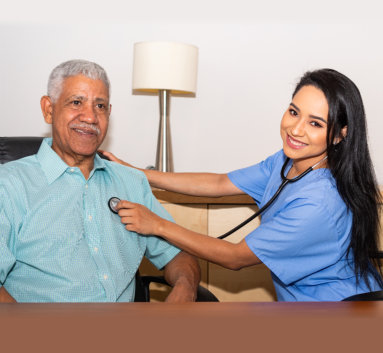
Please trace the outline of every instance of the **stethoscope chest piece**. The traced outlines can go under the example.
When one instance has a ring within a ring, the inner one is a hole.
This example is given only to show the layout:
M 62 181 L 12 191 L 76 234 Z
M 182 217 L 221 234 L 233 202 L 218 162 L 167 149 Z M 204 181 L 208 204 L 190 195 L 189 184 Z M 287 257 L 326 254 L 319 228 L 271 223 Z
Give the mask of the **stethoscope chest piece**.
M 117 205 L 121 200 L 119 198 L 115 197 L 111 197 L 108 202 L 108 206 L 111 211 L 116 214 L 118 214 L 118 210 L 116 209 Z

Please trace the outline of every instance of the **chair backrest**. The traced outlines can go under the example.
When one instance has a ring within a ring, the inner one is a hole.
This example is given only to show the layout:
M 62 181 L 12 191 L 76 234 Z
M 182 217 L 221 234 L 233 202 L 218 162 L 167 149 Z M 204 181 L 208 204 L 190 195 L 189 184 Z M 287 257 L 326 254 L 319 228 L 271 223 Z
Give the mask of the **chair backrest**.
M 2 164 L 15 160 L 37 153 L 43 139 L 42 137 L 0 137 L 0 164 Z

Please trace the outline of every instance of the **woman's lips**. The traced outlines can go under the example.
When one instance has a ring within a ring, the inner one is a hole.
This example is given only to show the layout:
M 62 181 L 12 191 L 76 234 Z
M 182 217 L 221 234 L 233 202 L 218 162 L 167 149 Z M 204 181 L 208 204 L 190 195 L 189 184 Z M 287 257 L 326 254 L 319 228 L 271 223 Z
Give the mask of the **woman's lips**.
M 291 136 L 287 135 L 287 137 L 286 141 L 289 146 L 290 147 L 295 149 L 299 149 L 303 148 L 308 145 L 292 138 Z

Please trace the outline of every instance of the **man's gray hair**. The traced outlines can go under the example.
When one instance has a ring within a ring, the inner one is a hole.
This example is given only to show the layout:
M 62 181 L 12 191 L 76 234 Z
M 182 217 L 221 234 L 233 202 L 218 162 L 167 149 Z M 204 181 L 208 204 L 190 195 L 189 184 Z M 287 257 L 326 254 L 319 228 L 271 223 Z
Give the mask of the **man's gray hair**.
M 83 75 L 91 79 L 96 80 L 101 80 L 105 85 L 108 91 L 108 95 L 110 96 L 110 83 L 107 75 L 105 70 L 99 65 L 93 62 L 82 60 L 77 59 L 64 62 L 54 68 L 49 77 L 47 93 L 54 103 L 58 98 L 60 96 L 63 82 L 66 78 L 73 76 L 79 75 Z

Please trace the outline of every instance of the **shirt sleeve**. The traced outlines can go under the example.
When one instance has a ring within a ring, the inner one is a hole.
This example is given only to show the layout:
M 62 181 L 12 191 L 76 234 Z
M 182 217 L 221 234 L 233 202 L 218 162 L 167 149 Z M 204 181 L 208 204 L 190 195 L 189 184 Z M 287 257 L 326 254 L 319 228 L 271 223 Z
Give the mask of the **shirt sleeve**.
M 252 197 L 258 205 L 261 202 L 264 192 L 268 183 L 270 179 L 271 174 L 278 160 L 284 157 L 283 153 L 284 152 L 280 151 L 275 154 L 269 157 L 265 160 L 257 164 L 230 172 L 228 176 L 232 183 L 236 186 L 241 190 Z
M 288 285 L 337 262 L 339 256 L 338 237 L 334 221 L 323 203 L 305 198 L 297 198 L 288 202 L 282 210 L 268 221 L 263 223 L 245 238 L 246 243 L 254 253 L 284 284 Z
M 158 269 L 161 269 L 169 263 L 181 250 L 160 237 L 154 236 L 147 236 L 147 246 L 146 250 L 145 255 Z M 145 205 L 153 212 L 162 218 L 174 222 L 171 216 L 164 208 L 154 196 L 151 191 L 151 189 L 146 178 L 144 178 L 144 186 L 146 194 L 145 199 Z
M 12 238 L 12 229 L 11 224 L 6 213 L 5 204 L 6 197 L 4 189 L 0 184 L 0 288 L 4 283 L 9 272 L 10 272 L 16 261 L 15 257 L 10 249 L 10 245 Z

